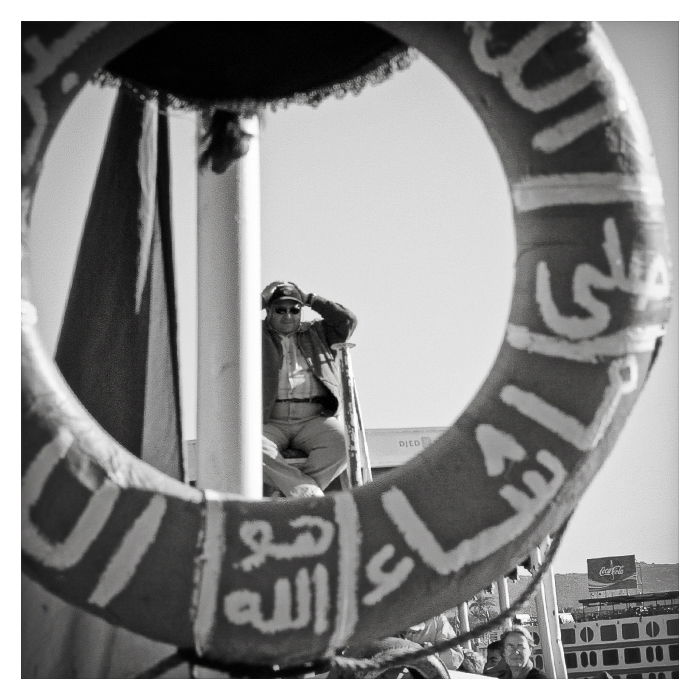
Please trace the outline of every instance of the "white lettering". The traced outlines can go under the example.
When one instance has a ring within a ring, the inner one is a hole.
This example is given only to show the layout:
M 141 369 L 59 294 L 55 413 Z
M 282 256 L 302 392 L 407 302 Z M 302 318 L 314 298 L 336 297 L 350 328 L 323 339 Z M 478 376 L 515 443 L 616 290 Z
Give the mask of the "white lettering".
M 536 134 L 533 138 L 532 144 L 535 149 L 547 153 L 553 153 L 568 145 L 587 132 L 599 125 L 610 120 L 613 115 L 606 102 L 601 102 L 572 117 L 562 119 L 552 127 L 546 128 Z
M 157 495 L 152 498 L 144 511 L 135 521 L 124 537 L 119 547 L 110 560 L 88 602 L 96 606 L 104 607 L 112 601 L 114 597 L 124 590 L 131 580 L 144 556 L 155 539 L 166 510 L 166 500 L 162 495 Z
M 633 175 L 599 172 L 567 173 L 526 177 L 511 184 L 511 193 L 515 211 L 526 212 L 548 207 L 582 204 L 606 204 L 620 202 L 644 203 L 648 205 L 661 206 L 664 202 L 661 184 L 657 174 L 652 171 Z
M 35 163 L 40 143 L 48 125 L 48 116 L 46 104 L 40 93 L 39 87 L 45 80 L 59 69 L 62 63 L 74 53 L 80 45 L 108 24 L 105 22 L 80 22 L 73 27 L 62 37 L 56 40 L 46 48 L 36 36 L 30 36 L 24 42 L 23 46 L 28 55 L 34 59 L 35 64 L 32 70 L 22 75 L 22 96 L 34 122 L 34 129 L 24 145 L 22 157 L 22 172 L 26 174 Z M 64 90 L 75 82 L 63 82 Z
M 651 301 L 665 298 L 670 292 L 669 274 L 663 257 L 657 253 L 650 262 L 643 261 L 639 255 L 634 255 L 630 264 L 629 274 L 625 273 L 617 228 L 613 219 L 609 218 L 604 222 L 604 241 L 603 246 L 611 271 L 610 275 L 605 275 L 588 263 L 582 263 L 576 267 L 573 278 L 573 300 L 590 314 L 585 318 L 562 315 L 557 308 L 552 296 L 549 268 L 545 260 L 538 263 L 536 277 L 536 299 L 543 319 L 549 328 L 559 335 L 575 340 L 591 337 L 603 331 L 610 323 L 611 313 L 608 306 L 593 295 L 592 289 L 606 290 L 617 289 L 639 297 L 638 306 L 646 305 Z
M 575 70 L 569 74 L 547 84 L 534 89 L 526 87 L 522 81 L 522 73 L 525 66 L 547 43 L 572 27 L 572 22 L 550 22 L 538 24 L 534 29 L 513 46 L 509 53 L 493 58 L 489 56 L 486 50 L 486 44 L 492 37 L 490 23 L 467 22 L 464 29 L 471 32 L 470 50 L 477 67 L 484 72 L 500 79 L 509 95 L 520 105 L 532 112 L 537 113 L 556 107 L 591 84 L 592 80 L 587 64 Z
M 290 543 L 274 543 L 271 523 L 264 521 L 247 521 L 242 524 L 239 531 L 240 538 L 250 549 L 253 553 L 246 557 L 237 565 L 245 571 L 249 571 L 262 565 L 268 557 L 280 560 L 317 556 L 326 552 L 333 538 L 335 530 L 333 523 L 317 516 L 301 516 L 290 522 L 291 527 L 298 529 L 303 528 L 309 528 L 300 534 Z M 318 531 L 318 538 L 312 533 L 314 529 Z
M 315 589 L 317 599 L 314 611 L 324 617 L 315 621 L 314 631 L 324 631 L 328 628 L 327 611 L 327 603 L 330 598 L 328 588 L 328 572 L 322 564 L 317 564 L 312 578 L 306 568 L 302 568 L 297 572 L 294 582 L 287 578 L 282 577 L 275 580 L 273 610 L 271 618 L 265 618 L 262 609 L 262 597 L 260 593 L 246 589 L 234 591 L 224 598 L 224 611 L 228 620 L 234 624 L 241 625 L 249 624 L 258 630 L 266 634 L 295 629 L 303 629 L 311 623 L 312 582 Z M 294 614 L 294 598 L 296 598 L 296 614 Z
M 623 355 L 653 351 L 658 338 L 665 334 L 665 327 L 659 323 L 623 329 L 615 333 L 590 339 L 571 341 L 559 337 L 532 332 L 527 327 L 509 323 L 506 334 L 507 342 L 514 348 L 537 354 L 563 358 L 585 363 L 598 363 L 602 357 L 618 357 Z
M 312 579 L 313 587 L 315 592 L 314 619 L 314 633 L 320 635 L 324 633 L 329 629 L 330 588 L 329 577 L 327 568 L 321 564 L 317 564 L 314 568 Z
M 536 456 L 537 461 L 551 473 L 551 479 L 547 482 L 537 471 L 529 470 L 524 473 L 523 480 L 533 492 L 533 497 L 506 484 L 498 493 L 513 507 L 515 514 L 497 525 L 486 528 L 473 537 L 464 539 L 452 549 L 444 550 L 425 523 L 416 512 L 403 492 L 396 487 L 391 487 L 381 498 L 385 511 L 398 528 L 407 544 L 417 553 L 426 564 L 442 575 L 456 572 L 466 565 L 483 559 L 496 551 L 529 528 L 537 515 L 556 494 L 564 481 L 566 473 L 560 461 L 546 450 L 540 450 Z
M 378 551 L 369 561 L 366 568 L 366 573 L 368 580 L 375 584 L 375 588 L 365 595 L 362 600 L 363 604 L 369 606 L 374 605 L 379 602 L 387 595 L 403 584 L 414 567 L 414 561 L 409 557 L 402 557 L 393 569 L 388 571 L 383 568 L 384 564 L 395 556 L 395 547 L 389 543 Z
M 601 402 L 589 426 L 584 425 L 580 421 L 548 403 L 534 393 L 524 391 L 513 385 L 508 385 L 503 388 L 500 395 L 501 400 L 581 450 L 586 451 L 593 449 L 600 441 L 611 423 L 622 396 L 630 393 L 638 387 L 638 365 L 635 356 L 614 360 L 610 365 L 608 372 L 610 383 L 606 388 Z
M 68 569 L 79 562 L 100 533 L 111 514 L 120 492 L 119 487 L 106 478 L 93 493 L 75 525 L 67 537 L 61 543 L 54 543 L 41 533 L 31 520 L 30 510 L 38 502 L 46 483 L 54 468 L 66 455 L 73 442 L 73 437 L 66 429 L 60 429 L 52 441 L 43 447 L 28 468 L 22 479 L 22 506 L 21 510 L 22 532 L 22 548 L 30 556 L 38 560 L 45 566 L 60 570 Z
M 589 52 L 590 57 L 586 64 L 575 69 L 566 75 L 534 88 L 527 87 L 522 80 L 522 74 L 526 64 L 540 52 L 550 41 L 571 28 L 572 23 L 554 22 L 541 23 L 512 47 L 508 53 L 492 58 L 487 54 L 486 45 L 492 36 L 490 23 L 479 23 L 467 22 L 464 28 L 471 36 L 470 49 L 477 67 L 486 73 L 500 79 L 506 91 L 516 103 L 534 113 L 539 113 L 559 106 L 597 81 L 603 81 L 607 74 L 617 62 L 613 53 L 597 28 L 590 33 L 589 40 L 598 50 Z M 627 109 L 627 104 L 624 100 L 611 96 L 573 116 L 563 118 L 558 123 L 539 132 L 533 139 L 533 148 L 548 153 L 553 153 L 571 143 L 590 130 L 610 120 Z
M 485 464 L 488 476 L 493 477 L 500 476 L 505 470 L 505 460 L 520 461 L 524 460 L 526 456 L 526 451 L 512 436 L 487 424 L 481 424 L 476 427 L 475 435 L 485 459 Z
M 541 260 L 537 265 L 536 278 L 536 299 L 543 319 L 548 327 L 558 334 L 573 339 L 587 338 L 597 334 L 604 330 L 610 322 L 611 315 L 608 305 L 595 297 L 591 292 L 592 288 L 612 290 L 615 286 L 613 280 L 588 263 L 577 265 L 573 278 L 573 289 L 574 301 L 590 313 L 586 318 L 575 316 L 564 316 L 560 314 L 552 297 L 550 275 L 547 263 Z

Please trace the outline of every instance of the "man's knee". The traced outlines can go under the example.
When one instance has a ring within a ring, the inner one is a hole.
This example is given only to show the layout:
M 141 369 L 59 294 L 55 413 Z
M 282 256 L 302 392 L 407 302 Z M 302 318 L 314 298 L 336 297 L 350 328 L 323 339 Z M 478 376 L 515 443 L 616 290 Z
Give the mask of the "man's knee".
M 329 446 L 340 452 L 344 452 L 346 445 L 344 434 L 335 430 L 333 430 L 328 433 Z
M 279 458 L 280 455 L 278 445 L 273 441 L 263 434 L 262 439 L 262 449 L 263 455 L 274 458 Z
M 345 443 L 345 433 L 343 427 L 337 419 L 326 419 L 322 424 L 319 429 L 322 433 L 327 443 L 331 446 L 335 447 L 342 446 L 344 449 Z

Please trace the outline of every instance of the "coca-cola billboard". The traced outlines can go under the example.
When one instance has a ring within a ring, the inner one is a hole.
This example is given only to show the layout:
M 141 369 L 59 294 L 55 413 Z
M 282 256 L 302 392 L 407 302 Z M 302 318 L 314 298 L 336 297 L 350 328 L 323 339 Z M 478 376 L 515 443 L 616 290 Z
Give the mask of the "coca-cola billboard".
M 623 589 L 637 591 L 637 577 L 636 560 L 634 554 L 622 556 L 588 559 L 587 563 L 588 569 L 588 591 L 592 594 L 610 590 Z

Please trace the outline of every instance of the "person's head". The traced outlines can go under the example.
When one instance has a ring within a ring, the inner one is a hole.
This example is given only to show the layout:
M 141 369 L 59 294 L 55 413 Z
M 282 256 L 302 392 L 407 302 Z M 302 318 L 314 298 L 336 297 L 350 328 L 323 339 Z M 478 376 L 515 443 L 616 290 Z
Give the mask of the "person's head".
M 464 658 L 460 668 L 465 672 L 475 674 L 482 674 L 485 665 L 484 663 L 484 659 L 479 653 L 465 648 L 464 653 Z
M 503 650 L 505 661 L 510 668 L 523 668 L 529 663 L 534 643 L 533 638 L 525 627 L 515 626 L 502 636 L 503 645 Z
M 283 335 L 287 335 L 296 332 L 299 328 L 301 321 L 301 311 L 303 304 L 300 292 L 295 285 L 287 284 L 281 284 L 274 289 L 267 303 L 267 322 L 272 329 Z
M 501 640 L 499 640 L 489 644 L 486 651 L 486 660 L 484 666 L 484 670 L 489 670 L 497 665 L 503 659 L 503 644 Z

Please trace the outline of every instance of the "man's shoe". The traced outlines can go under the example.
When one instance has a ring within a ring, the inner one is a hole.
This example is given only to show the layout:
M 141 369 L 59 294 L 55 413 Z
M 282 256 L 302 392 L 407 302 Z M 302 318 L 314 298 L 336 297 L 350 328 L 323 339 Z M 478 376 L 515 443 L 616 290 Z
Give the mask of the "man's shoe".
M 301 484 L 292 488 L 287 498 L 298 498 L 319 497 L 323 497 L 324 495 L 323 491 L 318 486 L 310 484 Z

